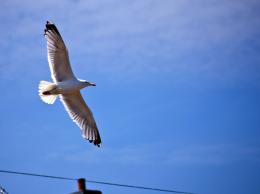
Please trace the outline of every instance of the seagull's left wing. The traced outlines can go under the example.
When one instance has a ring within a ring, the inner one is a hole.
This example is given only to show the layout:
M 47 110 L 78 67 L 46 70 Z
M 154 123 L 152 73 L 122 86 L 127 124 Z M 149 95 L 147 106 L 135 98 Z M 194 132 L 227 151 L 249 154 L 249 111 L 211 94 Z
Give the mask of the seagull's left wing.
M 47 44 L 48 60 L 51 72 L 52 79 L 56 82 L 60 82 L 65 80 L 72 79 L 75 77 L 72 71 L 70 64 L 68 52 L 63 40 L 56 26 L 52 23 L 48 21 L 47 22 L 44 35 L 47 40 Z
M 79 91 L 78 93 L 64 94 L 60 95 L 61 98 L 60 98 L 70 116 L 73 120 L 81 129 L 83 138 L 87 139 L 88 140 L 95 145 L 100 146 L 101 142 L 101 140 L 97 126 L 91 111 L 88 107 Z

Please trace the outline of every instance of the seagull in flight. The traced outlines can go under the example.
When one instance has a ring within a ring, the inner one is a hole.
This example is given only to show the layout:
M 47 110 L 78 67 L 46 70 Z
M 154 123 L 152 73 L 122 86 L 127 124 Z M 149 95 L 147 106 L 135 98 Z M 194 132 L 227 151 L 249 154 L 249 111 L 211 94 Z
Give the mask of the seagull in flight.
M 57 28 L 53 22 L 47 21 L 44 31 L 44 35 L 47 41 L 47 51 L 48 61 L 52 77 L 53 83 L 45 81 L 40 81 L 39 86 L 39 94 L 41 98 L 44 102 L 49 104 L 53 104 L 58 96 L 63 104 L 66 110 L 72 119 L 81 129 L 83 138 L 87 140 L 95 145 L 99 147 L 101 144 L 101 140 L 99 132 L 95 121 L 93 115 L 91 111 L 85 102 L 80 92 L 80 90 L 86 87 L 91 86 L 97 86 L 93 83 L 89 82 L 85 80 L 81 80 L 76 78 L 73 72 L 70 64 L 68 52 L 64 42 Z

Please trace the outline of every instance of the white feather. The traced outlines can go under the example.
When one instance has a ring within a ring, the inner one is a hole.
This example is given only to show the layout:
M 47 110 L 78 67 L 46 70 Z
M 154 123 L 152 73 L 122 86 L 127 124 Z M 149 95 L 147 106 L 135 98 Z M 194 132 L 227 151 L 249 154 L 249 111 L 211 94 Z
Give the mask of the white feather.
M 97 126 L 92 113 L 91 111 L 85 102 L 80 92 L 76 92 L 76 93 L 67 94 L 63 94 L 59 97 L 63 103 L 65 107 L 65 108 L 74 122 L 81 128 L 82 134 L 83 137 L 98 146 L 101 144 L 101 141 Z
M 39 95 L 44 102 L 49 104 L 53 104 L 55 101 L 57 97 L 57 94 L 51 94 L 45 95 L 44 92 L 49 92 L 55 88 L 55 84 L 50 82 L 44 81 L 40 81 L 39 86 Z

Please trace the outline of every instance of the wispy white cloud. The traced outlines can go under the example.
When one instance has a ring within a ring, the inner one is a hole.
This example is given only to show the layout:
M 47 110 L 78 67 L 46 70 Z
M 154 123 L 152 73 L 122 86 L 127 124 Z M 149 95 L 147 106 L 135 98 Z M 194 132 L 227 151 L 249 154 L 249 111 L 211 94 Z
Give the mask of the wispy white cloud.
M 245 146 L 234 144 L 212 145 L 200 145 L 190 146 L 179 149 L 173 150 L 170 154 L 168 160 L 169 163 L 174 163 L 186 165 L 220 165 L 231 164 L 248 161 L 255 163 L 260 163 L 260 149 L 254 146 Z
M 91 72 L 110 74 L 126 77 L 133 79 L 141 75 L 145 72 L 167 72 L 185 74 L 213 75 L 222 71 L 221 77 L 225 77 L 223 72 L 227 72 L 226 77 L 230 77 L 231 72 L 239 77 L 246 64 L 242 67 L 235 65 L 235 51 L 241 42 L 248 40 L 259 34 L 260 25 L 258 21 L 260 16 L 257 10 L 259 3 L 253 0 L 248 2 L 242 1 L 193 1 L 183 0 L 173 1 L 167 0 L 163 2 L 159 0 L 145 1 L 121 1 L 117 0 L 103 1 L 57 1 L 55 7 L 50 0 L 35 3 L 31 0 L 19 1 L 2 1 L 1 15 L 8 19 L 1 24 L 10 30 L 0 32 L 2 38 L 1 43 L 2 50 L 7 50 L 7 55 L 10 59 L 1 60 L 1 64 L 6 64 L 5 68 L 12 72 L 27 69 L 33 70 L 42 66 L 34 65 L 37 61 L 44 65 L 45 53 L 44 39 L 40 37 L 45 20 L 50 19 L 54 20 L 64 36 L 65 41 L 69 46 L 71 57 L 75 70 L 85 74 Z M 27 60 L 31 63 L 24 64 Z M 46 65 L 41 70 L 45 71 Z M 231 68 L 236 70 L 226 71 Z M 260 61 L 256 57 L 255 61 Z
M 117 148 L 108 148 L 104 147 L 99 150 L 93 149 L 89 151 L 82 151 L 75 147 L 63 149 L 63 151 L 55 152 L 51 153 L 47 156 L 48 160 L 60 160 L 78 163 L 93 163 L 97 164 L 102 163 L 134 165 L 178 165 L 176 166 L 212 165 L 217 166 L 248 162 L 251 163 L 260 163 L 260 149 L 255 146 L 244 146 L 236 144 L 230 144 L 192 145 L 180 147 L 178 146 L 170 148 L 164 143 L 153 144 L 149 143 L 149 144 L 136 145 L 132 146 Z

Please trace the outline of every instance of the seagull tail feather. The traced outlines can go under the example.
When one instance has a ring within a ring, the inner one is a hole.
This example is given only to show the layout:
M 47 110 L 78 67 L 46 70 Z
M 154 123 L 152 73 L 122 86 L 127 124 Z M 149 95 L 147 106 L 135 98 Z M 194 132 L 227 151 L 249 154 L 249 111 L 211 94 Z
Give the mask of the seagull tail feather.
M 39 86 L 39 95 L 44 102 L 48 104 L 53 104 L 55 101 L 58 95 L 56 94 L 52 94 L 51 91 L 55 89 L 56 85 L 53 83 L 45 81 L 40 81 Z

